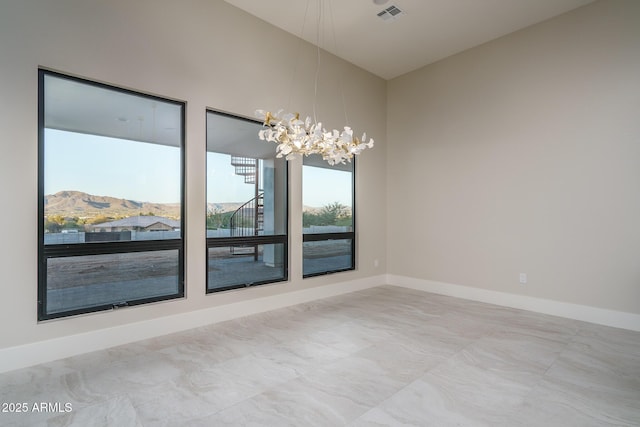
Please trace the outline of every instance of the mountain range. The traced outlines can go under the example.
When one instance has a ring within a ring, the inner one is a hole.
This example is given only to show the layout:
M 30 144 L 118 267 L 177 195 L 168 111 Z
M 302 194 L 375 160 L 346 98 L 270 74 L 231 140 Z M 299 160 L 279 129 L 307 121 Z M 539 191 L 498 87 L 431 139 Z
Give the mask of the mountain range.
M 66 217 L 92 218 L 100 215 L 113 218 L 134 216 L 142 214 L 146 215 L 150 214 L 174 219 L 180 217 L 180 203 L 164 203 L 144 202 L 108 196 L 100 196 L 78 191 L 60 191 L 51 195 L 45 195 L 45 216 L 58 215 Z M 244 202 L 226 202 L 222 203 L 207 203 L 207 211 L 220 213 L 232 212 L 239 208 Z M 322 208 L 308 206 L 304 205 L 303 212 L 319 213 Z M 350 207 L 345 210 L 350 213 Z
M 127 217 L 142 214 L 150 214 L 171 218 L 180 218 L 180 203 L 164 203 L 144 202 L 108 196 L 100 196 L 78 191 L 61 191 L 51 195 L 45 195 L 45 216 L 59 215 L 66 217 L 91 218 L 100 215 L 111 217 Z M 208 207 L 209 211 L 227 212 L 235 210 L 243 204 L 232 202 L 230 203 L 210 203 Z

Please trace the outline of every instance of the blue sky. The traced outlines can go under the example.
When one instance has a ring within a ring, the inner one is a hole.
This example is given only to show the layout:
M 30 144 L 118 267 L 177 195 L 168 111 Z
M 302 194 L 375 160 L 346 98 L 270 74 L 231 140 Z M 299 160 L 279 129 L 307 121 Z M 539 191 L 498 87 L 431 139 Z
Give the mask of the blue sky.
M 46 129 L 45 134 L 45 194 L 52 194 L 64 190 L 75 190 L 95 195 L 122 198 L 145 202 L 175 203 L 180 201 L 180 150 L 176 147 L 104 137 Z
M 351 207 L 351 191 L 350 174 L 347 172 L 321 168 L 304 166 L 303 171 L 303 206 L 321 207 L 334 202 L 338 202 Z M 235 175 L 234 170 L 230 163 L 230 156 L 225 154 L 207 153 L 207 196 L 209 202 L 244 202 L 253 198 L 254 189 L 253 185 L 245 184 L 242 176 Z
M 346 206 L 352 206 L 352 192 L 351 173 L 333 169 L 308 166 L 303 166 L 303 205 L 313 207 L 321 207 L 331 203 L 338 202 Z
M 240 202 L 245 202 L 253 198 L 255 189 L 254 185 L 244 183 L 244 177 L 235 174 L 235 169 L 231 164 L 231 160 L 230 155 L 207 152 L 207 199 L 209 203 Z
M 176 147 L 46 129 L 45 134 L 45 194 L 49 195 L 64 190 L 73 190 L 101 196 L 108 196 L 144 202 L 175 203 L 180 202 L 180 150 Z M 303 202 L 305 206 L 321 207 L 334 201 L 351 206 L 350 173 L 335 170 L 305 166 L 303 170 L 304 187 Z M 242 177 L 235 175 L 228 155 L 214 155 L 207 153 L 207 191 L 208 201 L 223 202 L 243 202 L 253 198 L 253 185 L 245 184 Z

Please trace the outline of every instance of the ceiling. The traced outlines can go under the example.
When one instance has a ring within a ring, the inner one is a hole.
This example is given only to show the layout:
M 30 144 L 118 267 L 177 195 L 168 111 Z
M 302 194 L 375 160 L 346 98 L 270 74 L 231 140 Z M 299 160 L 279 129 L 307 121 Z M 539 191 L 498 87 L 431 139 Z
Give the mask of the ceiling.
M 229 3 L 261 19 L 314 44 L 318 41 L 317 31 L 320 20 L 324 35 L 318 44 L 324 49 L 384 79 L 390 79 L 465 50 L 587 4 L 595 0 L 379 0 L 273 0 L 266 1 L 245 0 L 224 0 Z M 394 6 L 402 12 L 398 14 L 384 13 L 385 20 L 377 15 L 383 11 Z M 322 7 L 317 6 L 319 1 L 324 2 Z M 323 11 L 319 20 L 319 10 Z
M 179 103 L 136 94 L 124 90 L 114 89 L 95 83 L 89 83 L 76 79 L 47 72 L 44 77 L 44 126 L 49 129 L 121 139 L 146 142 L 177 147 L 181 146 L 182 142 L 181 122 L 182 118 L 182 105 Z

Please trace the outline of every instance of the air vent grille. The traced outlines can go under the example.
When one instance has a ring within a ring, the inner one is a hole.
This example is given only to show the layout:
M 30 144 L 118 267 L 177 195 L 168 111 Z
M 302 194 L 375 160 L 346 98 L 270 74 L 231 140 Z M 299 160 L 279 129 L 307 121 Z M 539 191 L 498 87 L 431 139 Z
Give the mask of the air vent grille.
M 404 14 L 404 12 L 396 6 L 394 5 L 393 5 L 381 11 L 376 15 L 385 21 L 393 19 L 398 17 Z

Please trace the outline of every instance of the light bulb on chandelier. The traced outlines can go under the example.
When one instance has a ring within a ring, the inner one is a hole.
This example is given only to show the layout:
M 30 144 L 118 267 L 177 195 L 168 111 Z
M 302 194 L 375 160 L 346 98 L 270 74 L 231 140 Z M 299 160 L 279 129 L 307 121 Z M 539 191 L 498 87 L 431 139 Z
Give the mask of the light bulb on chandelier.
M 317 59 L 315 80 L 314 111 L 314 120 L 307 116 L 304 121 L 300 119 L 299 114 L 285 113 L 282 109 L 274 113 L 263 110 L 256 110 L 256 117 L 262 120 L 265 129 L 260 130 L 258 135 L 261 140 L 277 143 L 277 157 L 285 157 L 288 161 L 301 155 L 308 156 L 314 154 L 318 154 L 331 165 L 342 164 L 346 161 L 350 162 L 353 157 L 361 153 L 364 149 L 374 147 L 374 140 L 370 138 L 368 142 L 365 132 L 361 138 L 354 137 L 352 129 L 347 124 L 342 132 L 336 129 L 328 130 L 322 127 L 322 123 L 315 120 L 315 110 L 320 59 L 320 31 L 322 20 L 322 7 L 325 0 L 318 0 L 318 21 L 316 45 L 317 49 Z M 309 5 L 309 0 L 307 4 L 307 12 Z

